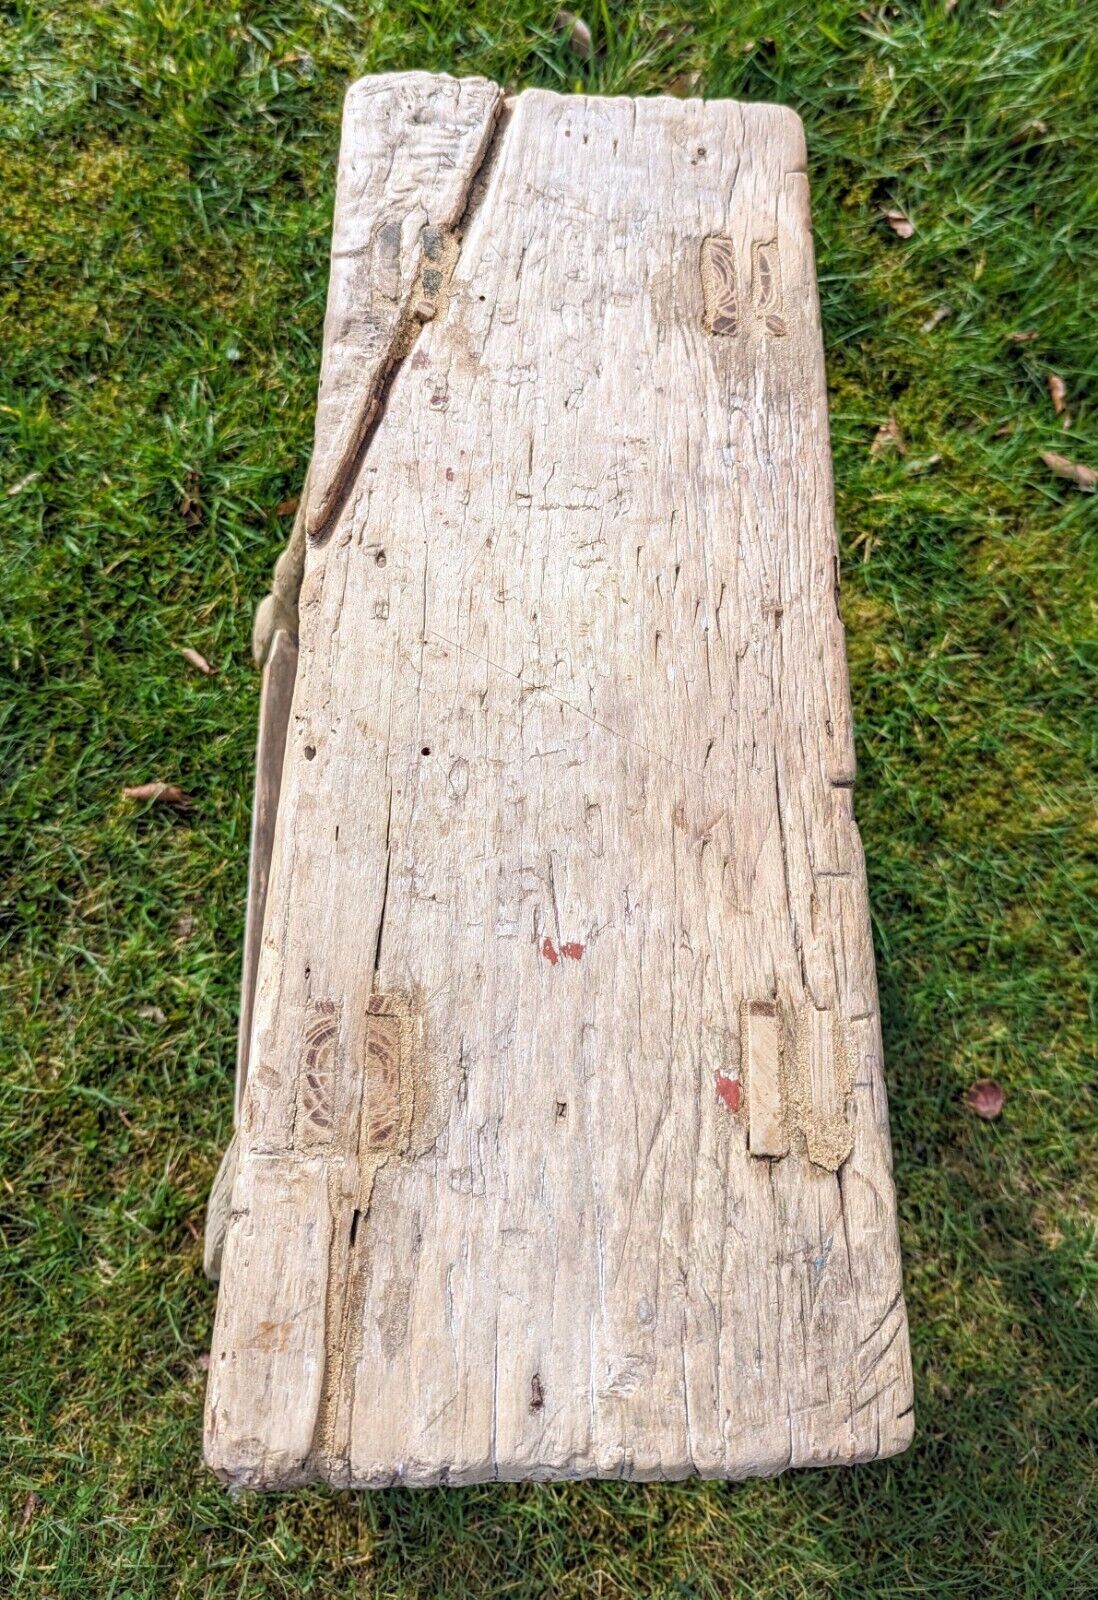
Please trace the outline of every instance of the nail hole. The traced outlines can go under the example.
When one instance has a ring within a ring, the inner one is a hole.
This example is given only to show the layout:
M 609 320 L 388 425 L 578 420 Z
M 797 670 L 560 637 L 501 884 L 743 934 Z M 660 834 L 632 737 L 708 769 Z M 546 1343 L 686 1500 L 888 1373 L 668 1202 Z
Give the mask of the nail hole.
M 565 1119 L 567 1112 L 567 1102 L 556 1102 L 556 1117 L 557 1121 Z
M 310 761 L 314 759 L 316 754 L 316 748 L 310 745 L 306 745 L 304 748 L 304 753 L 305 759 Z
M 361 1212 L 357 1207 L 352 1214 L 349 1236 L 349 1243 L 352 1248 L 355 1246 L 359 1224 L 361 1216 Z
M 421 750 L 421 756 L 427 757 L 431 755 L 431 750 L 429 746 L 424 746 Z
M 386 552 L 383 550 L 378 550 L 375 555 L 375 564 L 379 567 L 385 567 L 387 560 Z

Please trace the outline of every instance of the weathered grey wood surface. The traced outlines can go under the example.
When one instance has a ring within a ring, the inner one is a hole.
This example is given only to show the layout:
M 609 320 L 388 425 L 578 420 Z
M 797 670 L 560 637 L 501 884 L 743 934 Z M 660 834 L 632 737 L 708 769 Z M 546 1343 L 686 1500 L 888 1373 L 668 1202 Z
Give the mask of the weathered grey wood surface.
M 911 1438 L 911 1387 L 864 868 L 852 807 L 854 765 L 837 575 L 824 377 L 800 121 L 776 106 L 522 95 L 506 106 L 495 85 L 411 73 L 357 83 L 347 100 L 299 619 L 300 653 L 256 989 L 208 1396 L 206 1459 L 230 1483 L 278 1487 L 319 1477 L 357 1486 L 527 1477 L 741 1475 L 893 1454 Z
M 280 627 L 273 632 L 263 663 L 248 876 L 248 895 L 243 958 L 234 1109 L 234 1121 L 238 1116 L 247 1076 L 253 1006 L 280 789 L 298 655 L 296 635 Z M 224 1237 L 227 1227 L 238 1147 L 235 1132 L 214 1181 L 207 1209 L 204 1261 L 205 1274 L 216 1280 L 220 1274 Z

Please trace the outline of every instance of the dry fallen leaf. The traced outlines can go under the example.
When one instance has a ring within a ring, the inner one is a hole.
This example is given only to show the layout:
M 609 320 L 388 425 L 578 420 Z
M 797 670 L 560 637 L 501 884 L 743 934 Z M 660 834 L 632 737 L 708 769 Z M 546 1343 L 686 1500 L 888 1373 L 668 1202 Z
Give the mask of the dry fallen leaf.
M 554 31 L 567 35 L 567 41 L 573 52 L 583 60 L 590 59 L 592 52 L 592 36 L 588 25 L 571 11 L 561 9 L 556 15 L 554 22 Z
M 123 798 L 141 802 L 148 802 L 167 806 L 182 811 L 190 810 L 194 802 L 176 785 L 157 782 L 143 784 L 122 789 Z
M 895 417 L 891 416 L 886 423 L 879 428 L 870 448 L 870 455 L 876 457 L 888 452 L 895 452 L 901 455 L 906 454 L 906 445 Z
M 1056 475 L 1072 482 L 1085 492 L 1093 492 L 1098 486 L 1098 472 L 1087 466 L 1072 461 L 1054 452 L 1041 452 L 1041 458 L 1047 467 Z
M 680 73 L 668 86 L 667 93 L 672 96 L 682 99 L 695 97 L 699 95 L 701 87 L 701 73 L 696 71 Z
M 903 239 L 910 239 L 915 233 L 914 226 L 904 213 L 898 210 L 893 209 L 885 212 L 883 216 L 897 236 Z
M 31 471 L 8 488 L 6 492 L 8 497 L 13 497 L 19 494 L 32 483 L 41 477 L 41 473 L 37 471 Z
M 40 1498 L 35 1491 L 29 1491 L 25 1499 L 20 1522 L 20 1532 L 25 1531 L 40 1503 Z
M 1005 1096 L 1001 1085 L 995 1080 L 986 1079 L 975 1082 L 966 1092 L 964 1098 L 965 1105 L 978 1116 L 984 1120 L 996 1120 L 1001 1114 L 1004 1106 Z
M 203 1352 L 198 1355 L 197 1362 L 198 1368 L 202 1371 L 208 1371 L 210 1364 L 210 1356 L 209 1352 Z
M 154 1022 L 159 1025 L 164 1025 L 167 1019 L 165 1014 L 159 1006 L 153 1005 L 146 1005 L 138 1008 L 136 1014 L 140 1019 Z
M 180 653 L 186 661 L 204 675 L 211 676 L 215 674 L 216 670 L 201 653 L 190 647 L 180 647 Z
M 194 918 L 189 914 L 184 914 L 178 920 L 176 926 L 177 935 L 181 938 L 185 939 L 189 938 L 193 930 L 194 922 Z
M 1048 377 L 1048 386 L 1051 399 L 1056 415 L 1063 418 L 1063 427 L 1067 430 L 1071 425 L 1071 419 L 1067 411 L 1067 391 L 1065 381 L 1055 373 L 1049 372 Z
M 921 325 L 921 331 L 928 333 L 932 331 L 953 314 L 951 306 L 944 304 L 937 307 L 934 311 Z
M 1038 330 L 1024 330 L 1022 331 L 1013 331 L 1007 335 L 1009 341 L 1018 344 L 1027 343 L 1035 340 L 1038 336 Z
M 285 517 L 294 515 L 298 509 L 300 501 L 300 495 L 293 495 L 279 502 L 275 509 L 275 514 L 281 517 Z

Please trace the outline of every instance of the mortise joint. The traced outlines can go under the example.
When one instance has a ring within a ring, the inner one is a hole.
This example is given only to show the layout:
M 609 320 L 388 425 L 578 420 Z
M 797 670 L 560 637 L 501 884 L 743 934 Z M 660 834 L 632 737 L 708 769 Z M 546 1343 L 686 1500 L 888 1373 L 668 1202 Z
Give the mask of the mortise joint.
M 746 1068 L 749 1126 L 749 1149 L 752 1156 L 782 1157 L 788 1152 L 788 1138 L 784 1121 L 781 1070 L 780 1022 L 777 1005 L 772 1000 L 756 1000 L 746 1004 L 743 1022 L 743 1058 Z
M 711 236 L 702 241 L 700 267 L 704 304 L 704 325 L 713 335 L 733 335 L 739 330 L 739 304 L 734 244 L 731 239 L 719 236 Z

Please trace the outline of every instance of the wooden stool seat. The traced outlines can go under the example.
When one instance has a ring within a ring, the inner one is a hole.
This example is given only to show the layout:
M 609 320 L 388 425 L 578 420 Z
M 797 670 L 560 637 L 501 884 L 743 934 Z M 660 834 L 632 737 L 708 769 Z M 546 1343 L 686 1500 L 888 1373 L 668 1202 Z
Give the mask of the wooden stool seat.
M 315 448 L 293 538 L 256 622 L 264 676 L 235 1137 L 210 1204 L 209 1269 L 221 1273 L 206 1419 L 206 1460 L 229 1484 L 279 1488 L 315 1479 L 361 1487 L 506 1479 L 733 1477 L 893 1454 L 912 1437 L 912 1397 L 865 874 L 853 809 L 854 757 L 837 573 L 825 384 L 801 123 L 783 107 L 690 100 L 566 97 L 414 72 L 355 83 L 345 109 Z

